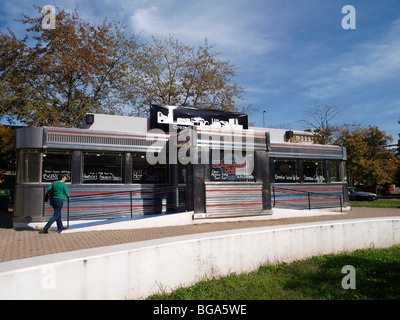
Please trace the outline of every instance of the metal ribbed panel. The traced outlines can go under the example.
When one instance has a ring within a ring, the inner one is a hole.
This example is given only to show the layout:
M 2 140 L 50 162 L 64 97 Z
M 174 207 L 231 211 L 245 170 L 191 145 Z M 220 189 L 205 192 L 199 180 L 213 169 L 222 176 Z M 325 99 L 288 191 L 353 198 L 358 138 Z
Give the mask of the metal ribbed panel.
M 161 150 L 167 143 L 169 136 L 161 134 L 154 135 L 152 134 L 137 134 L 133 135 L 117 133 L 107 133 L 76 129 L 54 128 L 47 128 L 46 135 L 47 148 L 61 148 L 82 149 L 82 147 L 89 149 L 93 148 L 97 149 L 102 148 L 125 151 L 145 151 L 150 149 L 157 150 Z
M 346 152 L 344 148 L 338 146 L 326 145 L 304 145 L 300 144 L 280 143 L 271 143 L 270 157 L 282 157 L 305 158 L 332 159 L 346 160 Z
M 258 214 L 262 212 L 262 184 L 258 183 L 240 183 L 206 183 L 206 210 L 207 216 L 230 216 Z
M 201 128 L 197 128 L 197 145 L 201 147 L 218 148 L 222 149 L 226 148 L 234 150 L 238 149 L 243 151 L 247 149 L 252 150 L 268 150 L 268 145 L 265 133 L 262 134 L 254 132 L 253 130 L 243 130 L 237 131 L 209 129 Z
M 272 198 L 272 203 L 273 207 L 280 208 L 308 209 L 311 208 L 337 208 L 344 204 L 343 184 L 326 184 L 322 185 L 302 184 L 295 184 L 291 185 L 287 184 L 275 184 L 271 186 Z
M 131 194 L 132 196 L 132 214 L 137 215 L 158 214 L 167 212 L 167 200 L 171 195 L 171 189 L 167 187 L 163 188 L 159 186 L 156 187 L 136 188 L 129 191 L 125 185 L 117 188 L 111 188 L 107 185 L 101 186 L 88 186 L 84 188 L 70 185 L 69 190 L 72 200 L 69 205 L 71 220 L 78 220 L 87 219 L 91 220 L 104 219 L 109 219 L 124 216 L 130 216 L 131 212 Z M 44 209 L 44 214 L 47 219 L 53 214 L 53 210 L 48 201 Z M 65 199 L 63 209 L 63 219 L 65 220 L 67 212 L 67 202 Z M 180 194 L 184 195 L 185 186 L 180 189 Z M 184 197 L 180 197 L 184 200 L 179 205 L 185 207 Z

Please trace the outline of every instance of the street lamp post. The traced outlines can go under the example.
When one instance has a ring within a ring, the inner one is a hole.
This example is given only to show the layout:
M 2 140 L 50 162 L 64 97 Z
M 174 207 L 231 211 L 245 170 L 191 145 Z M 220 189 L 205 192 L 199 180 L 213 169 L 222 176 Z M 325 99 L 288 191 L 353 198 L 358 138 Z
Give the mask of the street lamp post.
M 266 110 L 264 110 L 263 113 L 263 126 L 265 129 L 265 120 L 264 116 L 266 112 Z

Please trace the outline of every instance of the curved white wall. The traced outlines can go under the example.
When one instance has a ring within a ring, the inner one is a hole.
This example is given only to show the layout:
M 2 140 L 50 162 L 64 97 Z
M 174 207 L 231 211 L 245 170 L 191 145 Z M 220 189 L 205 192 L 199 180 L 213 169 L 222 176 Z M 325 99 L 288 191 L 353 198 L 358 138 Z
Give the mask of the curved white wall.
M 163 290 L 169 291 L 180 286 L 187 286 L 205 277 L 222 276 L 233 272 L 240 273 L 253 271 L 262 263 L 269 262 L 274 263 L 283 261 L 288 262 L 316 255 L 341 252 L 371 247 L 382 248 L 400 244 L 400 217 L 360 219 L 265 227 L 225 231 L 168 238 L 58 254 L 8 262 L 0 263 L 0 299 L 139 299 Z

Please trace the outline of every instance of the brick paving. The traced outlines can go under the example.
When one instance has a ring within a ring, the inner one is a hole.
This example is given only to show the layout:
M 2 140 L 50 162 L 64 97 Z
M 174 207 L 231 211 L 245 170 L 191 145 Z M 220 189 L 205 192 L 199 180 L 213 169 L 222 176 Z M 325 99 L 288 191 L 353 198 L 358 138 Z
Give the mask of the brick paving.
M 26 229 L 22 230 L 8 229 L 0 229 L 0 262 L 3 262 L 51 254 L 71 251 L 133 242 L 177 236 L 184 235 L 236 229 L 310 222 L 348 219 L 378 217 L 400 216 L 400 209 L 392 208 L 388 209 L 378 208 L 354 208 L 346 214 L 340 215 L 307 216 L 307 211 L 304 211 L 304 217 L 298 218 L 288 218 L 259 221 L 221 222 L 182 226 L 149 228 L 128 230 L 95 231 L 71 233 L 60 233 L 50 230 L 48 234 L 43 234 L 41 229 Z

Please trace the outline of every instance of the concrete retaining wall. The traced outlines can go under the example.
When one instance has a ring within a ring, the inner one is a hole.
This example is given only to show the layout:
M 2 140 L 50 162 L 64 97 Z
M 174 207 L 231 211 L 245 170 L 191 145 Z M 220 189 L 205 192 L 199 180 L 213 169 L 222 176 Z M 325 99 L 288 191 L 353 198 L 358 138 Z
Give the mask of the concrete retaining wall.
M 370 247 L 381 248 L 400 244 L 400 217 L 360 219 L 277 226 L 225 231 L 168 238 L 58 254 L 8 262 L 0 264 L 0 299 L 140 299 L 162 290 L 169 291 L 180 286 L 187 286 L 205 277 L 223 276 L 233 272 L 240 273 L 252 271 L 265 262 L 288 262 L 317 255 L 347 251 Z

